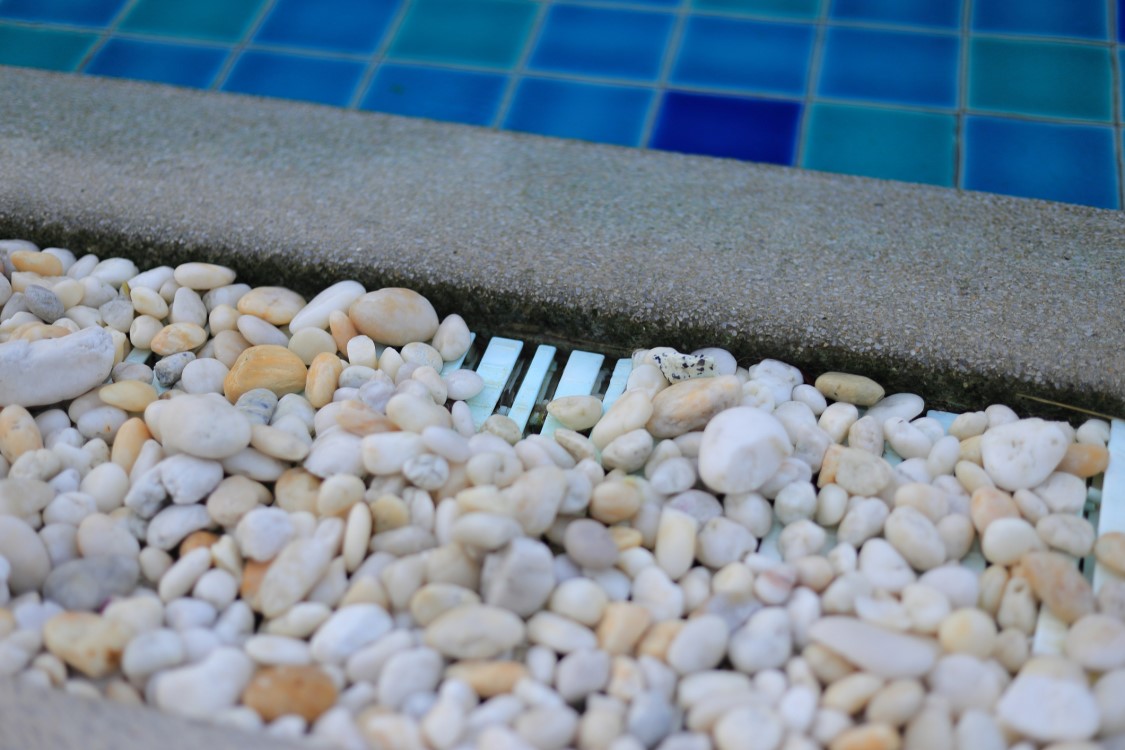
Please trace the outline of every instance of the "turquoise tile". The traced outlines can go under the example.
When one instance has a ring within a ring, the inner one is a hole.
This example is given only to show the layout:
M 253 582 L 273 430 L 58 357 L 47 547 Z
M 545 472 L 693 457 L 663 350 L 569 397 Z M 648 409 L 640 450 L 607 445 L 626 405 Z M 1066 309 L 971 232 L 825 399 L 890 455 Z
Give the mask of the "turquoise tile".
M 1113 127 L 1061 124 L 970 116 L 965 121 L 962 180 L 964 188 L 1110 208 L 1119 208 L 1115 145 L 1117 139 Z
M 961 20 L 962 0 L 834 0 L 831 9 L 831 19 L 911 25 L 938 28 L 959 29 Z
M 236 42 L 242 39 L 265 0 L 139 0 L 118 27 L 123 31 L 173 37 L 188 40 L 200 40 L 224 42 Z
M 1018 0 L 973 0 L 971 26 L 977 32 L 1063 37 L 1074 37 L 1098 40 L 1105 40 L 1108 36 L 1108 17 L 1106 0 Z
M 971 42 L 968 84 L 968 106 L 972 110 L 1001 113 L 1012 113 L 1103 121 L 1112 121 L 1112 68 L 1109 50 L 1103 47 L 1052 42 L 1035 42 L 990 38 L 976 38 Z
M 74 72 L 98 38 L 98 34 L 23 27 L 0 24 L 0 65 L 8 65 L 66 72 Z
M 815 104 L 809 112 L 801 167 L 811 169 L 946 186 L 953 186 L 955 157 L 956 121 L 954 116 L 888 109 L 830 104 Z
M 52 24 L 63 24 L 93 27 L 109 26 L 124 4 L 126 0 L 0 0 L 0 18 Z
M 691 0 L 692 7 L 699 10 L 778 18 L 805 19 L 815 19 L 819 15 L 822 2 L 827 2 L 831 0 Z
M 508 69 L 515 65 L 524 47 L 538 8 L 538 3 L 506 0 L 415 0 L 392 43 L 387 56 L 393 59 L 471 65 Z

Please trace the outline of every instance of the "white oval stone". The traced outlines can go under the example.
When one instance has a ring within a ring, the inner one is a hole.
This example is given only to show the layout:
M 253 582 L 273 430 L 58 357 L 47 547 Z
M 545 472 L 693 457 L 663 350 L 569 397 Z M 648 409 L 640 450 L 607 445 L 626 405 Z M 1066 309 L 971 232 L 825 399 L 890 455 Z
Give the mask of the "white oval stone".
M 201 458 L 223 459 L 233 456 L 248 446 L 251 438 L 251 425 L 245 415 L 220 396 L 208 394 L 193 395 L 187 394 L 171 399 L 160 412 L 161 434 L 165 448 Z
M 18 404 L 27 407 L 44 405 L 75 398 L 102 383 L 109 375 L 115 360 L 115 343 L 108 330 L 100 327 L 90 327 L 63 337 L 30 342 L 20 339 L 0 343 L 0 406 Z
M 1067 451 L 1067 439 L 1057 427 L 1039 418 L 1031 418 L 990 428 L 981 438 L 980 447 L 983 466 L 988 475 L 997 486 L 1009 491 L 1032 488 L 1046 480 L 1059 464 Z
M 933 666 L 939 650 L 933 641 L 884 629 L 853 618 L 838 616 L 829 616 L 816 621 L 808 630 L 809 640 L 824 646 L 867 672 L 889 679 L 924 676 Z
M 724 493 L 750 492 L 760 487 L 780 468 L 783 460 L 792 453 L 792 446 L 783 425 L 769 413 L 750 407 L 736 407 L 721 412 L 710 421 L 704 431 L 699 456 L 699 472 L 702 479 L 713 491 Z

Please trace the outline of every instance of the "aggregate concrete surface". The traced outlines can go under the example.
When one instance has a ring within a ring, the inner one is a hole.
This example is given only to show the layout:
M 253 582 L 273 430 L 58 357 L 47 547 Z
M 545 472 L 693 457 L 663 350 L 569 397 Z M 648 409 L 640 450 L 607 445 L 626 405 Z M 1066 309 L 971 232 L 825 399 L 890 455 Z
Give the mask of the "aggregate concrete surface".
M 282 283 L 307 292 L 341 278 L 414 288 L 431 297 L 440 312 L 460 311 L 476 331 L 527 336 L 619 354 L 640 345 L 727 346 L 746 364 L 768 356 L 790 361 L 812 376 L 828 368 L 863 372 L 894 390 L 916 390 L 934 404 L 960 410 L 1002 400 L 1024 411 L 1043 411 L 1028 395 L 1125 416 L 1125 213 L 753 164 L 504 133 L 478 128 L 144 84 L 0 67 L 0 234 L 104 255 L 121 254 L 147 264 L 207 259 L 230 264 L 250 283 Z

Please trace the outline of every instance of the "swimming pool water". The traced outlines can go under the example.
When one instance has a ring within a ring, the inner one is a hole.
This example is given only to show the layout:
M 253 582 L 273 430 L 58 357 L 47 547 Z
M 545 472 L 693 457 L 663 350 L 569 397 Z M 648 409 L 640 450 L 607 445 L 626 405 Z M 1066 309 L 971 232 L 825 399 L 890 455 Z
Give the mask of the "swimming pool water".
M 154 81 L 189 87 L 253 94 L 630 146 L 687 152 L 1115 208 L 1122 208 L 1122 67 L 1125 63 L 1125 0 L 564 0 L 0 0 L 0 64 Z

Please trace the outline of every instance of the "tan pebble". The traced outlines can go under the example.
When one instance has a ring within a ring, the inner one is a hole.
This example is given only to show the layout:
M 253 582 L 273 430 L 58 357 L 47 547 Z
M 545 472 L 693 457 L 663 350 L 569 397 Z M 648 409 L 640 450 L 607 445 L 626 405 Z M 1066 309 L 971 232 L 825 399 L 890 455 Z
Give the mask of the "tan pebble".
M 640 509 L 643 498 L 640 488 L 632 481 L 626 479 L 605 481 L 599 484 L 594 488 L 589 508 L 589 516 L 608 526 L 632 519 Z
M 61 261 L 53 255 L 47 253 L 31 251 L 17 251 L 10 254 L 9 258 L 16 271 L 33 273 L 48 277 L 63 275 L 63 267 Z
M 260 345 L 247 348 L 237 358 L 224 380 L 224 394 L 232 404 L 244 393 L 255 388 L 266 388 L 279 397 L 287 394 L 300 392 L 305 387 L 307 369 L 299 357 L 285 347 L 274 345 Z
M 397 430 L 398 429 L 390 419 L 358 399 L 348 399 L 341 402 L 336 415 L 336 421 L 338 425 L 350 433 L 361 436 Z
M 194 323 L 181 322 L 164 326 L 151 340 L 150 347 L 153 352 L 161 356 L 192 350 L 204 344 L 208 338 L 205 329 Z
M 851 715 L 859 713 L 885 684 L 883 679 L 874 675 L 862 672 L 857 672 L 834 682 L 827 686 L 822 695 L 821 702 L 823 706 L 841 711 L 846 714 Z
M 180 543 L 179 550 L 179 557 L 182 557 L 194 550 L 203 547 L 211 548 L 221 537 L 212 531 L 200 530 L 191 533 Z
M 257 561 L 248 559 L 244 562 L 243 573 L 240 588 L 240 597 L 248 602 L 255 599 L 263 579 L 268 571 L 272 561 Z
M 497 414 L 493 414 L 486 419 L 481 428 L 481 432 L 492 434 L 497 436 L 512 445 L 520 441 L 523 436 L 522 431 L 514 420 L 505 415 Z
M 333 353 L 321 353 L 316 356 L 308 368 L 305 386 L 306 397 L 312 406 L 318 409 L 331 402 L 339 382 L 339 377 L 343 370 L 343 362 Z
M 43 627 L 44 644 L 49 651 L 75 669 L 92 678 L 99 678 L 109 675 L 117 669 L 124 649 L 133 634 L 129 628 L 115 621 L 106 619 L 97 614 L 85 612 L 64 612 L 51 618 Z
M 802 651 L 801 655 L 811 670 L 822 683 L 829 684 L 856 672 L 856 668 L 843 658 L 832 651 L 816 643 L 811 643 Z
M 317 328 L 304 328 L 291 335 L 287 347 L 301 358 L 306 365 L 310 365 L 317 354 L 326 353 L 335 354 L 337 350 L 335 342 L 329 333 Z
M 858 406 L 871 406 L 884 397 L 885 392 L 882 386 L 873 380 L 864 376 L 838 372 L 826 372 L 816 379 L 814 386 L 825 397 L 834 401 L 841 401 L 854 404 Z
M 742 384 L 733 374 L 708 378 L 693 378 L 675 383 L 659 392 L 652 400 L 652 413 L 645 427 L 656 438 L 673 438 L 704 426 L 718 413 L 739 403 L 742 396 Z
M 128 412 L 142 412 L 152 402 L 156 400 L 157 394 L 154 388 L 148 383 L 135 380 L 126 380 L 103 386 L 99 392 L 99 398 L 105 403 L 122 409 Z
M 608 529 L 610 535 L 619 552 L 638 547 L 643 543 L 643 535 L 639 530 L 625 526 L 613 526 Z
M 665 620 L 653 624 L 644 634 L 636 649 L 637 656 L 649 656 L 666 662 L 666 654 L 672 642 L 684 627 L 685 622 L 680 620 Z
M 377 498 L 368 505 L 372 515 L 374 530 L 376 534 L 404 527 L 410 523 L 410 512 L 405 502 L 394 495 L 384 494 Z
M 960 441 L 959 445 L 958 460 L 971 462 L 979 466 L 982 465 L 981 444 L 982 435 L 976 435 Z
M 978 534 L 983 535 L 990 523 L 999 518 L 1021 518 L 1019 509 L 1009 493 L 994 487 L 980 487 L 972 492 L 970 503 L 970 517 Z
M 873 696 L 867 705 L 865 715 L 866 721 L 900 727 L 908 722 L 922 708 L 925 697 L 925 687 L 916 679 L 899 679 L 888 683 Z
M 938 634 L 939 642 L 947 652 L 969 654 L 982 659 L 988 658 L 994 650 L 997 634 L 996 624 L 988 614 L 976 608 L 963 608 L 953 612 L 942 621 Z
M 138 287 L 130 290 L 130 300 L 136 313 L 151 316 L 157 319 L 164 319 L 169 313 L 168 303 L 161 297 L 157 291 L 143 287 Z
M 1055 471 L 1069 473 L 1084 478 L 1090 478 L 1105 471 L 1108 466 L 1109 458 L 1109 452 L 1105 446 L 1097 444 L 1074 443 L 1069 445 L 1063 459 Z
M 47 339 L 61 338 L 72 333 L 69 329 L 59 325 L 52 325 L 41 323 L 30 323 L 20 326 L 13 331 L 9 340 L 23 340 L 31 342 Z
M 316 503 L 319 488 L 322 480 L 301 467 L 286 470 L 274 483 L 275 505 L 291 513 L 302 511 L 315 513 Z
M 902 746 L 902 740 L 897 730 L 885 724 L 866 724 L 844 730 L 833 739 L 829 745 L 829 750 L 899 750 Z
M 245 476 L 233 475 L 222 480 L 206 499 L 206 509 L 214 522 L 226 528 L 233 529 L 244 515 L 260 505 L 269 504 L 271 498 L 268 488 L 264 485 Z
M 1031 552 L 1023 556 L 1020 564 L 1023 571 L 1037 597 L 1062 621 L 1068 624 L 1095 610 L 1094 595 L 1089 583 L 1078 569 L 1074 561 L 1063 555 L 1051 552 Z
M 485 699 L 512 692 L 518 682 L 528 676 L 527 668 L 522 663 L 514 661 L 463 661 L 450 665 L 445 672 L 445 680 L 455 679 L 462 681 L 469 685 L 480 698 Z
M 366 489 L 363 480 L 356 476 L 348 474 L 338 474 L 325 478 L 319 489 L 317 501 L 317 514 L 323 517 L 330 516 L 345 517 L 353 506 L 362 501 Z
M 134 417 L 125 421 L 119 429 L 112 444 L 111 461 L 130 473 L 145 443 L 153 437 L 143 418 Z
M 286 715 L 297 715 L 311 723 L 335 704 L 337 693 L 335 683 L 327 673 L 317 665 L 287 665 L 263 668 L 256 673 L 242 694 L 242 703 L 255 711 L 267 722 Z
M 337 604 L 339 608 L 356 604 L 376 604 L 387 610 L 391 607 L 389 598 L 385 589 L 382 584 L 377 578 L 370 576 L 353 577 L 347 591 Z
M 412 290 L 392 287 L 369 292 L 350 305 L 348 315 L 358 332 L 368 336 L 377 343 L 394 347 L 400 347 L 410 342 L 431 340 L 437 330 L 439 322 L 436 312 L 430 302 L 423 296 Z
M 251 438 L 250 445 L 254 448 L 268 456 L 282 460 L 295 462 L 302 461 L 309 453 L 309 446 L 290 432 L 279 428 L 261 424 L 253 424 L 251 428 Z
M 43 449 L 42 437 L 38 425 L 27 409 L 17 404 L 12 404 L 0 410 L 0 455 L 10 463 L 13 463 L 26 452 Z
M 221 265 L 202 262 L 188 262 L 175 267 L 173 278 L 177 284 L 198 291 L 208 290 L 228 285 L 234 282 L 236 275 L 232 269 Z
M 611 654 L 618 655 L 632 654 L 636 646 L 652 622 L 652 616 L 648 610 L 642 606 L 631 602 L 611 602 L 605 606 L 604 614 L 596 629 L 599 648 Z
M 601 417 L 603 409 L 602 403 L 597 397 L 577 395 L 553 399 L 547 406 L 547 411 L 566 427 L 572 430 L 581 431 L 593 427 Z
M 1125 575 L 1125 533 L 1117 531 L 1103 533 L 1094 544 L 1094 553 L 1098 562 L 1106 566 L 1118 574 Z
M 288 289 L 281 287 L 267 287 L 256 287 L 241 297 L 237 303 L 237 310 L 241 313 L 255 316 L 277 326 L 287 325 L 299 311 L 305 306 L 306 302 L 302 296 Z
M 212 340 L 213 356 L 228 368 L 232 367 L 241 354 L 251 346 L 238 330 L 224 330 L 216 334 Z
M 329 332 L 333 339 L 337 347 L 337 351 L 342 353 L 347 352 L 347 346 L 349 341 L 359 334 L 346 312 L 336 310 L 330 313 L 328 320 L 329 326 Z

